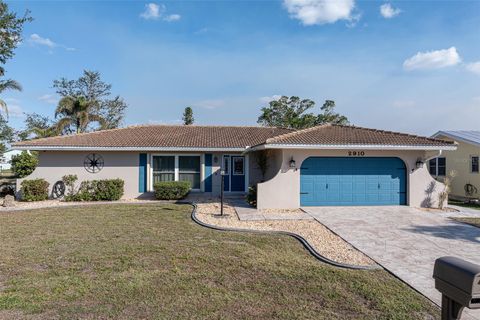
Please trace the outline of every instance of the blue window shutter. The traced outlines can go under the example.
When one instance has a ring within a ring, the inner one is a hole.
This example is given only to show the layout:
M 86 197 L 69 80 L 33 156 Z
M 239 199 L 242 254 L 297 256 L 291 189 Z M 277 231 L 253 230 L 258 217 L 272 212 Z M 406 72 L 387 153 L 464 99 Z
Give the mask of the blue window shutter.
M 139 154 L 139 192 L 141 193 L 146 192 L 147 188 L 147 154 L 143 153 Z
M 205 154 L 205 179 L 204 184 L 205 188 L 205 192 L 212 192 L 212 154 Z

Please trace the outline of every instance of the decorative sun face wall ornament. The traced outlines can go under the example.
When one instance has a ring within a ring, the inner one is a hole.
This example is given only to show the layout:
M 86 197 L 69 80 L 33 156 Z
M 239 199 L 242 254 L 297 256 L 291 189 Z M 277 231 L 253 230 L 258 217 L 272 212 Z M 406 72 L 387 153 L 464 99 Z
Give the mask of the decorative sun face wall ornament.
M 102 156 L 98 154 L 93 153 L 86 156 L 84 162 L 84 167 L 87 172 L 92 173 L 96 173 L 103 169 L 104 163 L 104 161 Z

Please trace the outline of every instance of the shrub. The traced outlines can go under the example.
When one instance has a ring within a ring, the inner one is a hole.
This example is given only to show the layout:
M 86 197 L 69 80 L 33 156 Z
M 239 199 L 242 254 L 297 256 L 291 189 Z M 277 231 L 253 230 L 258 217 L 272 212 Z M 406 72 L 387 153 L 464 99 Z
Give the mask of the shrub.
M 171 181 L 169 182 L 158 182 L 154 184 L 155 198 L 159 200 L 177 200 L 185 198 L 189 192 L 191 187 L 190 182 L 186 181 Z
M 48 199 L 48 193 L 49 183 L 43 179 L 35 179 L 31 180 L 26 180 L 22 181 L 21 186 L 22 200 L 30 202 L 33 201 L 42 201 Z
M 78 179 L 78 176 L 76 175 L 66 175 L 62 177 L 62 180 L 65 185 L 66 188 L 65 193 L 65 200 L 67 201 L 71 201 L 71 199 L 75 197 L 76 192 L 75 191 L 75 184 Z
M 26 151 L 22 151 L 20 154 L 12 156 L 11 160 L 10 160 L 12 172 L 13 171 L 17 177 L 22 178 L 27 176 L 31 174 L 35 169 L 38 164 L 38 159 L 37 155 L 33 153 L 29 153 Z
M 65 198 L 65 201 L 114 201 L 119 200 L 123 196 L 124 190 L 124 181 L 121 179 L 107 179 L 103 180 L 98 180 L 84 181 L 81 183 L 77 193 L 72 195 Z
M 257 187 L 255 186 L 250 186 L 247 193 L 246 200 L 251 206 L 256 207 L 257 205 Z

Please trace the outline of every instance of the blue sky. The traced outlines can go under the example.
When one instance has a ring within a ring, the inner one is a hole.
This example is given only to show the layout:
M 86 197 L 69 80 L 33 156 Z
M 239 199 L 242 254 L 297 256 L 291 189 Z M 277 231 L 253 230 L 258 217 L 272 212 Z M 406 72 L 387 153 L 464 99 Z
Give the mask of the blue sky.
M 278 95 L 296 95 L 316 101 L 318 110 L 326 98 L 336 100 L 338 112 L 346 115 L 354 125 L 429 135 L 440 129 L 479 129 L 480 109 L 480 1 L 412 1 L 287 0 L 283 1 L 171 1 L 153 2 L 131 1 L 92 1 L 8 2 L 12 10 L 19 12 L 29 9 L 35 20 L 25 27 L 24 40 L 7 66 L 7 75 L 21 82 L 24 88 L 22 93 L 9 92 L 2 97 L 10 104 L 12 125 L 19 128 L 22 124 L 22 112 L 35 112 L 52 116 L 57 98 L 52 87 L 52 81 L 61 77 L 78 78 L 84 69 L 99 70 L 106 81 L 113 85 L 112 93 L 122 95 L 129 105 L 125 124 L 156 123 L 179 123 L 184 106 L 192 106 L 197 124 L 254 125 L 262 107 L 269 98 Z

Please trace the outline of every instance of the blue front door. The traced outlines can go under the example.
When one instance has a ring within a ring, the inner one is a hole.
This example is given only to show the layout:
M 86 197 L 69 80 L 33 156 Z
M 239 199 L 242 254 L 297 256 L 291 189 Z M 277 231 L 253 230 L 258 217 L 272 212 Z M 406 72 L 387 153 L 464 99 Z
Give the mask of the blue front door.
M 223 169 L 225 173 L 224 180 L 224 191 L 229 192 L 229 191 L 236 192 L 245 192 L 245 156 L 228 155 L 224 155 L 223 160 Z
M 366 205 L 406 205 L 406 168 L 404 162 L 398 158 L 374 157 L 355 158 L 337 157 L 311 157 L 302 162 L 300 176 L 300 202 L 302 206 L 343 206 Z

